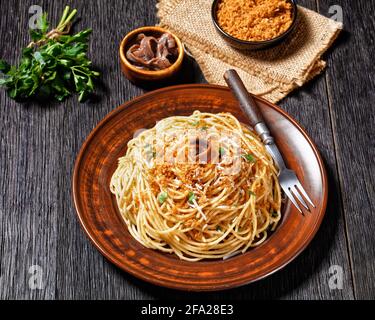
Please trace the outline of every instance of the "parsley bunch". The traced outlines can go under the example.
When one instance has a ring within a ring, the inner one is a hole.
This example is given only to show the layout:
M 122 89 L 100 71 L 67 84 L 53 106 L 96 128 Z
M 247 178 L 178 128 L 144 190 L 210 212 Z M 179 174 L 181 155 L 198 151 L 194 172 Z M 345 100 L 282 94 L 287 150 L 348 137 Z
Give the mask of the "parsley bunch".
M 67 6 L 57 27 L 48 32 L 49 25 L 47 19 L 47 14 L 44 13 L 38 21 L 38 29 L 31 29 L 30 34 L 32 41 L 22 52 L 22 57 L 19 66 L 12 66 L 0 59 L 0 86 L 5 87 L 10 97 L 17 100 L 23 100 L 29 98 L 39 98 L 43 99 L 52 98 L 62 101 L 75 92 L 79 94 L 78 101 L 83 102 L 94 90 L 93 80 L 100 74 L 92 69 L 91 63 L 86 54 L 88 48 L 87 44 L 91 29 L 84 30 L 73 35 L 69 34 L 73 19 L 78 10 L 72 10 Z

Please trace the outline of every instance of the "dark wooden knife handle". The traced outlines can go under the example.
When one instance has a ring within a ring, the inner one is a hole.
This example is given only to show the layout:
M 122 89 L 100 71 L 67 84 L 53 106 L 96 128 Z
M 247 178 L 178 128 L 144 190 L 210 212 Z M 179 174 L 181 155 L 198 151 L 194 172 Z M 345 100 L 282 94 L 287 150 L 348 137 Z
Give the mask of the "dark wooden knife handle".
M 250 121 L 251 126 L 254 127 L 260 122 L 264 122 L 263 117 L 260 110 L 251 94 L 248 92 L 238 74 L 235 70 L 231 69 L 225 72 L 224 77 L 225 80 L 234 95 L 239 102 L 240 106 L 243 111 L 248 117 Z

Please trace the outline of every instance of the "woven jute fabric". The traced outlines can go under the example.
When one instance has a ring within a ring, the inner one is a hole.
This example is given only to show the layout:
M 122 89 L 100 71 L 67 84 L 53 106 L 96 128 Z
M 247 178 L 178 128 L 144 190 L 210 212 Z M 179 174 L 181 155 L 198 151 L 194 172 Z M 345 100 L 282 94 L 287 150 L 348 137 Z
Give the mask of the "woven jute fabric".
M 285 41 L 273 48 L 257 51 L 248 51 L 238 50 L 228 45 L 216 31 L 211 18 L 211 10 L 212 0 L 159 0 L 157 6 L 160 25 L 174 33 L 181 39 L 197 61 L 207 81 L 211 83 L 224 85 L 223 73 L 228 69 L 236 69 L 250 92 L 263 97 L 270 101 L 275 102 L 279 101 L 294 89 L 300 86 L 320 73 L 325 67 L 326 63 L 321 58 L 322 54 L 326 51 L 335 39 L 342 28 L 341 24 L 303 7 L 299 6 L 297 26 L 293 32 Z

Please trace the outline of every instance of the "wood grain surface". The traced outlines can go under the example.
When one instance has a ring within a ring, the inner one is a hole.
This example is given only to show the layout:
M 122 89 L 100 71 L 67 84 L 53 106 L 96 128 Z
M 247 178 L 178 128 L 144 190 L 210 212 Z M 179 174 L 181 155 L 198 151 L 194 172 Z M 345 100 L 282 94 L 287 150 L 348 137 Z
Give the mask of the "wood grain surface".
M 213 293 L 184 293 L 151 285 L 136 279 L 109 263 L 88 241 L 77 220 L 71 196 L 71 184 L 74 162 L 81 145 L 90 132 L 101 119 L 120 104 L 141 94 L 145 91 L 129 83 L 122 75 L 118 61 L 118 46 L 124 35 L 135 27 L 156 24 L 155 0 L 142 0 L 30 1 L 0 0 L 1 13 L 0 26 L 0 57 L 16 64 L 21 50 L 29 41 L 27 31 L 30 5 L 38 4 L 48 11 L 52 20 L 58 20 L 66 3 L 78 9 L 81 19 L 76 29 L 90 27 L 94 29 L 90 44 L 90 56 L 102 74 L 98 101 L 80 105 L 74 97 L 60 104 L 16 103 L 8 98 L 4 91 L 0 91 L 0 185 L 1 189 L 0 208 L 0 299 L 7 299 L 203 299 L 356 299 L 375 299 L 374 226 L 374 147 L 373 143 L 374 109 L 373 47 L 374 21 L 370 13 L 375 9 L 374 1 L 324 0 L 299 0 L 300 4 L 330 17 L 329 8 L 333 5 L 341 6 L 344 13 L 344 31 L 326 56 L 328 67 L 325 73 L 298 90 L 282 101 L 279 105 L 299 121 L 316 143 L 326 164 L 330 185 L 327 213 L 319 232 L 306 250 L 294 261 L 283 270 L 262 281 L 233 290 Z M 199 70 L 193 61 L 185 61 L 183 82 L 205 82 Z M 42 270 L 43 288 L 34 290 L 29 287 L 31 265 L 39 265 Z M 341 266 L 343 273 L 343 289 L 330 289 L 329 280 L 332 266 Z

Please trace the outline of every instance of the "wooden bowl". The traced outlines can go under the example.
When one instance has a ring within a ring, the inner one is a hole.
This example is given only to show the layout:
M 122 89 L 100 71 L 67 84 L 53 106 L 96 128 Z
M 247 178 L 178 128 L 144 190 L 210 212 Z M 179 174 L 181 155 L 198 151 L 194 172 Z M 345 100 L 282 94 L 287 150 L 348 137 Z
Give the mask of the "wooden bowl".
M 191 262 L 181 260 L 176 256 L 145 248 L 130 235 L 117 207 L 116 201 L 109 188 L 110 179 L 118 164 L 118 158 L 125 154 L 128 141 L 133 138 L 134 132 L 140 129 L 153 127 L 158 120 L 175 115 L 190 115 L 195 110 L 216 113 L 225 111 L 230 112 L 243 123 L 248 124 L 247 118 L 243 113 L 227 87 L 208 85 L 182 85 L 162 89 L 143 95 L 121 106 L 110 113 L 91 133 L 82 147 L 75 165 L 73 179 L 73 197 L 79 220 L 87 235 L 99 251 L 118 267 L 139 278 L 157 285 L 183 290 L 200 291 L 209 291 L 226 289 L 246 284 L 263 278 L 282 268 L 296 257 L 310 242 L 319 228 L 325 212 L 327 200 L 327 180 L 323 162 L 314 144 L 300 125 L 281 109 L 263 99 L 255 98 L 258 104 L 281 152 L 288 167 L 294 170 L 316 206 L 304 216 L 288 201 L 283 206 L 281 223 L 265 242 L 243 254 L 224 260 Z
M 134 30 L 130 32 L 125 36 L 121 42 L 119 49 L 119 54 L 121 67 L 123 72 L 128 79 L 133 82 L 137 83 L 137 82 L 141 83 L 147 81 L 154 81 L 169 80 L 172 78 L 176 77 L 181 67 L 184 57 L 184 48 L 182 43 L 179 38 L 169 31 L 160 27 L 154 26 L 146 26 Z M 167 33 L 166 32 L 172 35 L 176 42 L 178 49 L 178 55 L 176 61 L 169 67 L 165 69 L 156 71 L 139 69 L 130 62 L 126 57 L 126 52 L 131 45 L 133 44 L 135 39 L 138 34 L 143 33 L 146 35 L 159 36 L 163 33 Z
M 214 25 L 216 29 L 220 35 L 228 44 L 237 49 L 250 50 L 254 50 L 265 49 L 274 46 L 278 44 L 287 38 L 296 26 L 298 10 L 297 4 L 297 0 L 289 0 L 292 5 L 293 9 L 293 16 L 292 23 L 286 31 L 280 35 L 274 38 L 268 40 L 260 41 L 249 41 L 243 40 L 236 38 L 225 31 L 221 27 L 218 22 L 217 17 L 217 8 L 220 0 L 215 0 L 212 4 L 211 11 L 211 15 Z

